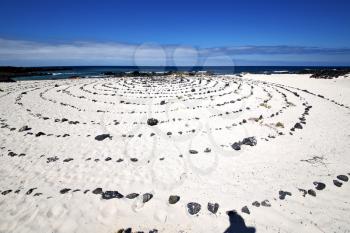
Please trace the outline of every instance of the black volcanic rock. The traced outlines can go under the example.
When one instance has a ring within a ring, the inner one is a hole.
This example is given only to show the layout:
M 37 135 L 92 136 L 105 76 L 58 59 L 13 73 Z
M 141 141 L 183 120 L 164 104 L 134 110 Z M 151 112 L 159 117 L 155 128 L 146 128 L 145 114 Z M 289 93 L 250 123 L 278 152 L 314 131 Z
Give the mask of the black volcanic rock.
M 271 207 L 271 205 L 269 201 L 268 200 L 264 200 L 261 204 L 261 206 L 267 207 Z
M 294 128 L 301 129 L 303 128 L 301 124 L 300 123 L 296 123 L 294 127 Z
M 247 206 L 244 206 L 241 210 L 243 213 L 250 214 L 250 211 Z
M 22 132 L 26 131 L 31 130 L 31 128 L 25 125 L 26 126 L 21 127 L 18 131 L 18 132 Z
M 107 138 L 112 139 L 112 136 L 109 134 L 102 134 L 97 136 L 96 135 L 95 140 L 100 141 L 102 141 L 106 139 Z
M 233 143 L 231 147 L 235 150 L 237 150 L 235 151 L 241 150 L 241 143 L 236 142 L 234 143 Z
M 63 189 L 59 191 L 61 192 L 59 193 L 64 194 L 70 191 L 72 189 L 66 188 Z
M 1 77 L 0 75 L 0 82 L 16 82 L 16 81 L 8 77 Z
M 341 187 L 342 185 L 342 183 L 341 182 L 337 180 L 333 180 L 334 185 L 338 187 Z
M 180 196 L 175 195 L 171 195 L 169 198 L 168 202 L 170 203 L 168 204 L 173 204 L 177 203 L 180 199 Z
M 102 193 L 102 199 L 106 199 L 107 200 L 115 198 L 119 198 L 118 199 L 125 197 L 117 191 L 106 191 Z
M 284 200 L 287 195 L 291 196 L 292 194 L 291 193 L 287 191 L 281 191 L 283 190 L 279 191 L 279 199 Z
M 195 215 L 195 214 L 199 213 L 200 209 L 201 211 L 201 205 L 199 203 L 193 202 L 191 202 L 187 204 L 188 213 L 191 215 Z
M 324 183 L 320 182 L 313 182 L 314 186 L 315 184 L 315 189 L 317 190 L 321 190 L 325 189 L 326 185 Z
M 310 189 L 306 192 L 310 195 L 316 197 L 316 192 L 312 189 Z
M 348 182 L 349 179 L 348 176 L 344 175 L 338 175 L 337 178 L 338 179 L 345 182 Z
M 39 132 L 34 136 L 39 137 L 45 135 L 46 135 L 46 134 L 42 132 Z
M 157 119 L 151 118 L 147 120 L 147 124 L 151 126 L 153 126 L 157 125 L 159 121 Z
M 143 203 L 145 203 L 152 199 L 153 198 L 153 194 L 149 193 L 145 193 L 144 195 L 143 193 Z
M 246 137 L 248 138 L 244 138 L 242 142 L 242 144 L 246 145 L 255 146 L 257 143 L 257 141 L 255 137 Z
M 198 151 L 192 149 L 188 151 L 190 152 L 188 153 L 193 154 L 198 154 Z
M 133 199 L 139 196 L 139 194 L 137 193 L 133 193 L 126 195 L 126 198 L 131 199 Z
M 209 202 L 207 207 L 210 212 L 214 214 L 216 214 L 219 208 L 219 204 L 217 203 L 211 203 Z
M 91 192 L 94 194 L 102 194 L 103 192 L 102 188 L 97 188 Z

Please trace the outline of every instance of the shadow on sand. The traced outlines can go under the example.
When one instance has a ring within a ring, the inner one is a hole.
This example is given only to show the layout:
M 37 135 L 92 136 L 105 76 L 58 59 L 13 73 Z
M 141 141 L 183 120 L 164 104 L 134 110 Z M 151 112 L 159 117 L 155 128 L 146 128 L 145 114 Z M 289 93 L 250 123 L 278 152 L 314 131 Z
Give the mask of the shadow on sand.
M 224 233 L 255 233 L 256 231 L 257 230 L 253 227 L 247 227 L 244 220 L 237 212 L 233 211 L 228 211 L 227 213 L 229 217 L 230 225 L 225 231 Z

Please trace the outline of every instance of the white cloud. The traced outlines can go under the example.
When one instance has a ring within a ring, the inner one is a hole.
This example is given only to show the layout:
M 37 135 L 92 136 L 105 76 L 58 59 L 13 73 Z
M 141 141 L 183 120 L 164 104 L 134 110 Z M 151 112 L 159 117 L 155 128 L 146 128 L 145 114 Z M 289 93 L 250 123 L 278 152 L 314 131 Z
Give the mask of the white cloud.
M 219 65 L 216 58 L 224 55 L 226 62 L 228 58 L 236 61 L 243 60 L 247 61 L 257 59 L 265 61 L 284 59 L 290 55 L 292 55 L 301 61 L 306 58 L 309 61 L 313 59 L 317 62 L 321 57 L 325 62 L 338 62 L 349 63 L 350 53 L 350 48 L 327 48 L 292 46 L 248 46 L 226 47 L 202 48 L 195 48 L 190 46 L 174 45 L 138 44 L 116 43 L 86 42 L 58 43 L 44 43 L 28 41 L 0 39 L 0 65 L 34 66 L 57 65 L 135 65 L 139 66 L 146 65 L 156 66 L 173 65 L 190 65 L 188 66 L 202 65 L 203 61 L 207 65 L 214 65 L 207 62 L 216 59 L 215 65 Z M 282 62 L 289 62 L 285 60 Z

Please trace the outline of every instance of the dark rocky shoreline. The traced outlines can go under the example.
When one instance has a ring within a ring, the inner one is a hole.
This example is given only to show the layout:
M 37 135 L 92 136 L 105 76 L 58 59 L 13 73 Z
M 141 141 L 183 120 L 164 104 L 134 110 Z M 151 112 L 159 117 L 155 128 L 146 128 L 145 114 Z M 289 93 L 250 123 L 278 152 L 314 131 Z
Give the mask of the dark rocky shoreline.
M 71 70 L 71 68 L 61 67 L 20 67 L 4 66 L 0 66 L 0 82 L 14 82 L 16 81 L 12 78 L 20 77 L 29 76 L 27 77 L 34 76 L 41 76 L 52 75 L 52 72 L 56 71 Z
M 318 69 L 310 70 L 312 69 L 302 70 L 295 73 L 300 74 L 311 74 L 310 78 L 321 79 L 330 79 L 337 78 L 341 76 L 349 75 L 350 73 L 350 68 L 340 68 L 336 69 Z
M 14 78 L 19 77 L 44 76 L 49 76 L 53 74 L 52 72 L 62 71 L 69 70 L 73 69 L 69 67 L 22 67 L 0 66 L 0 82 L 15 82 Z M 203 72 L 198 72 L 194 71 L 190 72 L 180 71 L 170 71 L 162 73 L 152 72 L 142 72 L 138 71 L 128 72 L 114 72 L 108 71 L 106 72 L 102 72 L 101 75 L 112 77 L 145 77 L 174 76 L 172 75 L 179 76 L 185 75 L 190 76 L 204 75 L 209 76 L 213 75 L 213 73 L 209 71 Z M 284 74 L 311 74 L 310 78 L 323 79 L 330 79 L 337 78 L 343 76 L 350 75 L 350 68 L 346 67 L 334 68 L 319 68 L 315 67 L 314 69 L 303 69 L 296 71 L 291 71 L 281 72 Z M 260 74 L 264 74 L 269 75 L 274 74 L 278 74 L 278 72 L 265 72 L 249 72 L 247 73 Z M 81 78 L 80 76 L 72 76 L 67 79 L 72 79 Z M 239 73 L 238 76 L 242 76 Z

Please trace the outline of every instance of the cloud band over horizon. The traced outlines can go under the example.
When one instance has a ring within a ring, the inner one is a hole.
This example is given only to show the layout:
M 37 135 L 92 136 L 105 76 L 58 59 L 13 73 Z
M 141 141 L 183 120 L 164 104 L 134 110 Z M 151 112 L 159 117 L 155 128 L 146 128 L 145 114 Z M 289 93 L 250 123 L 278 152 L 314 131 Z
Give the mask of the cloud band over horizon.
M 48 43 L 20 40 L 12 40 L 0 38 L 0 65 L 5 66 L 73 66 L 82 65 L 149 66 L 200 66 L 204 65 L 208 66 L 245 65 L 329 65 L 350 66 L 350 48 L 329 48 L 281 45 L 277 46 L 235 46 L 204 48 L 198 48 L 186 45 L 129 44 L 125 43 L 104 42 L 82 42 L 60 43 Z

